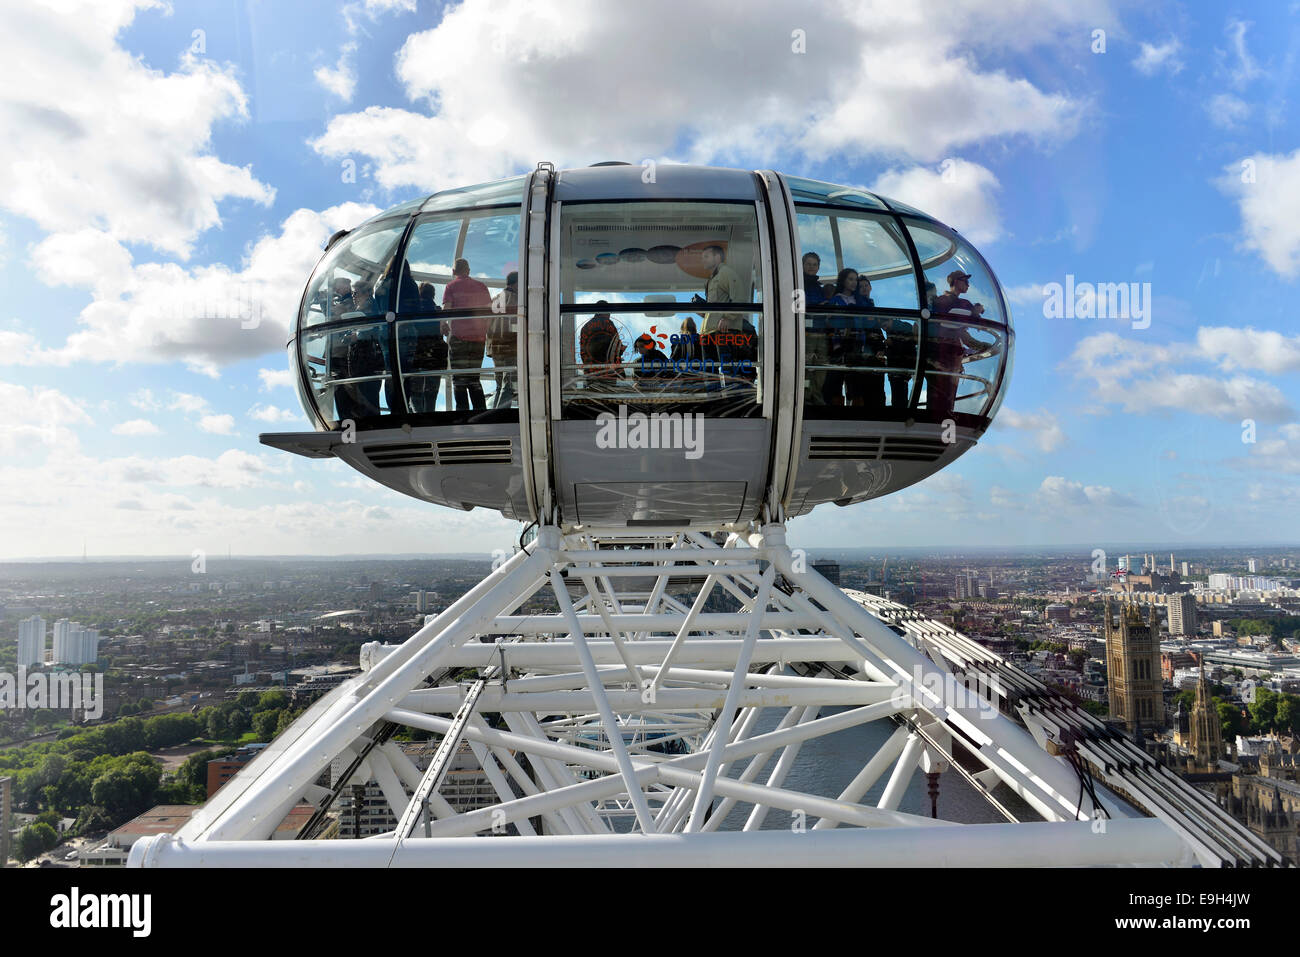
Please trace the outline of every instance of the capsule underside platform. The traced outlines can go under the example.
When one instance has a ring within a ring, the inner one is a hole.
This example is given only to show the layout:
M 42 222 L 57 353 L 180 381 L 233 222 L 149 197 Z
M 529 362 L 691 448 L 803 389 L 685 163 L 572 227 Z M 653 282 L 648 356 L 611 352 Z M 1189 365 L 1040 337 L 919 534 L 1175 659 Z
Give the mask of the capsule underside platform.
M 804 514 L 821 503 L 852 504 L 905 488 L 945 466 L 976 442 L 994 417 L 1009 375 L 1014 332 L 1001 287 L 980 255 L 954 232 L 914 210 L 866 192 L 777 174 L 712 168 L 607 166 L 555 172 L 544 164 L 527 176 L 443 193 L 384 212 L 330 245 L 308 284 L 288 350 L 296 385 L 317 432 L 264 434 L 264 444 L 314 457 L 335 456 L 382 484 L 425 501 L 462 509 L 487 507 L 515 520 L 591 526 L 706 526 Z

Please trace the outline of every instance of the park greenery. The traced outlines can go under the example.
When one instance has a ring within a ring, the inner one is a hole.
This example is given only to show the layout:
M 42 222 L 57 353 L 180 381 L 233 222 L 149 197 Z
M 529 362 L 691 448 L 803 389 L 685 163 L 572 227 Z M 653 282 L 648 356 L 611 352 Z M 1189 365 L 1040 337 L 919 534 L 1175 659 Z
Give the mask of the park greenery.
M 111 830 L 157 804 L 198 804 L 206 800 L 206 761 L 233 753 L 241 744 L 270 741 L 297 717 L 286 691 L 274 689 L 263 692 L 245 692 L 236 698 L 192 713 L 165 714 L 147 718 L 127 717 L 91 728 L 64 728 L 54 741 L 32 743 L 0 752 L 0 775 L 13 777 L 13 808 L 39 817 L 19 833 L 14 854 L 25 861 L 57 845 L 59 818 L 75 818 L 70 834 L 82 835 Z M 171 747 L 204 743 L 211 746 L 188 757 L 174 774 L 164 774 L 163 762 L 151 753 Z

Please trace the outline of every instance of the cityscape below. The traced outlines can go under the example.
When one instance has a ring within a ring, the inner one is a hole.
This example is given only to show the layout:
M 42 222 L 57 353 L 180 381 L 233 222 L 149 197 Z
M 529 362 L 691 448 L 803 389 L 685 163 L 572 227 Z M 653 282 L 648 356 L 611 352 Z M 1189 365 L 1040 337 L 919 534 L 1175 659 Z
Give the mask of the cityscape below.
M 14 563 L 0 566 L 0 830 L 9 866 L 121 866 L 139 837 L 172 832 L 318 697 L 358 673 L 364 643 L 402 643 L 427 620 L 459 599 L 491 571 L 494 560 L 438 557 L 378 560 L 229 559 Z M 1134 740 L 1151 756 L 1179 773 L 1286 858 L 1294 861 L 1300 805 L 1297 759 L 1300 725 L 1300 548 L 1201 548 L 1181 550 L 1064 550 L 959 552 L 827 550 L 809 552 L 811 568 L 851 595 L 893 601 L 964 634 Z M 322 820 L 304 803 L 287 815 L 275 836 L 297 836 L 310 821 L 318 837 L 353 838 L 385 833 L 396 824 L 375 783 L 347 788 Z M 459 811 L 487 807 L 496 797 L 467 745 L 451 764 L 440 794 Z M 399 744 L 417 768 L 427 767 L 435 749 L 429 735 L 408 732 Z M 80 701 L 38 700 L 28 688 L 68 689 L 74 676 L 85 688 Z M 532 599 L 518 614 L 555 612 L 549 597 Z M 837 772 L 830 753 L 814 755 L 813 774 Z M 343 773 L 337 761 L 324 777 Z M 906 800 L 921 803 L 920 787 Z

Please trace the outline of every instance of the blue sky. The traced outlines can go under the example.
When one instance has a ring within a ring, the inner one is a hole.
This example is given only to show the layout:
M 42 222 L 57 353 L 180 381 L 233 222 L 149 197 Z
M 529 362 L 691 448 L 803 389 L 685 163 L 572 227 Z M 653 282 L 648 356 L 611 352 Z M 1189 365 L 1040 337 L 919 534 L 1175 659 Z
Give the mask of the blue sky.
M 435 509 L 370 484 L 338 463 L 302 460 L 259 447 L 257 432 L 307 427 L 287 382 L 282 343 L 301 290 L 328 234 L 411 196 L 524 171 L 543 158 L 565 166 L 615 159 L 762 167 L 879 190 L 938 216 L 974 240 L 1011 294 L 1017 330 L 1014 380 L 995 429 L 956 465 L 913 489 L 842 512 L 829 506 L 791 525 L 792 538 L 810 547 L 1291 541 L 1300 537 L 1300 339 L 1289 305 L 1300 279 L 1300 155 L 1295 98 L 1300 22 L 1286 5 L 1076 2 L 826 3 L 539 4 L 499 0 L 442 5 L 419 2 L 150 4 L 116 1 L 33 7 L 13 16 L 0 122 L 8 143 L 0 185 L 0 400 L 0 558 L 90 555 L 491 551 L 518 533 L 500 517 Z M 1150 327 L 1124 320 L 1046 318 L 1041 287 L 1073 276 L 1079 282 L 1150 284 Z

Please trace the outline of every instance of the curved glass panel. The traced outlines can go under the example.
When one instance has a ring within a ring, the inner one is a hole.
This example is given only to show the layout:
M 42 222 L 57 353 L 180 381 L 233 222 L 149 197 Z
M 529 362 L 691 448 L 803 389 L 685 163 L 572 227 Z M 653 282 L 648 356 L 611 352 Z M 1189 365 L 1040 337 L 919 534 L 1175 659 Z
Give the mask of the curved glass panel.
M 844 206 L 860 206 L 864 208 L 880 210 L 886 209 L 885 205 L 874 195 L 864 190 L 792 176 L 783 176 L 784 180 L 790 190 L 795 203 L 830 204 Z
M 421 196 L 393 206 L 376 215 L 372 220 L 379 220 L 399 216 L 408 216 L 414 213 L 427 202 L 428 196 Z
M 486 365 L 483 353 L 453 355 L 447 321 L 435 319 L 402 320 L 397 323 L 399 369 L 409 412 L 415 414 L 473 411 L 479 409 L 518 409 L 518 398 L 516 354 L 517 317 L 513 315 L 495 315 L 490 319 L 486 345 Z
M 927 305 L 933 315 L 949 315 L 979 318 L 1005 324 L 1001 296 L 996 282 L 983 265 L 983 261 L 966 242 L 937 226 L 909 221 L 907 226 L 917 250 L 926 279 Z
M 520 214 L 516 211 L 506 212 L 459 210 L 428 215 L 423 213 L 411 231 L 405 251 L 405 270 L 397 309 L 399 313 L 487 307 L 493 296 L 503 291 L 518 268 Z M 467 282 L 457 283 L 449 303 L 446 288 L 456 280 L 455 263 L 464 260 Z M 487 302 L 480 301 L 486 289 Z
M 1004 355 L 1007 337 L 1004 331 L 982 326 L 974 326 L 956 319 L 931 318 L 928 323 L 924 369 L 924 387 L 920 405 L 931 419 L 940 420 L 953 412 L 980 415 L 993 399 L 999 367 Z
M 906 213 L 918 216 L 927 219 L 933 218 L 928 214 L 909 205 L 885 196 L 878 197 L 893 210 L 902 213 Z
M 388 322 L 381 321 L 317 330 L 304 330 L 301 336 L 301 358 L 313 402 L 330 429 L 349 420 L 359 427 L 377 424 L 395 408 L 395 394 L 389 372 L 391 368 Z
M 915 275 L 905 242 L 895 219 L 871 214 L 803 207 L 797 208 L 796 225 L 799 241 L 806 305 L 815 305 L 832 300 L 839 292 L 847 293 L 838 304 L 880 308 L 919 309 Z M 852 290 L 839 290 L 838 281 L 845 269 L 854 270 L 857 283 Z
M 882 418 L 901 419 L 907 416 L 917 357 L 917 319 L 864 312 L 827 311 L 804 315 L 805 341 L 805 415 L 809 418 Z M 857 409 L 857 413 L 843 413 L 844 409 Z
M 666 202 L 572 203 L 563 205 L 561 220 L 560 276 L 562 303 L 701 303 L 706 302 L 761 303 L 763 272 L 756 211 L 752 203 Z M 705 311 L 702 332 L 716 331 L 726 313 Z
M 762 414 L 762 313 L 729 312 L 719 317 L 717 329 L 701 333 L 702 315 L 682 312 L 609 313 L 584 310 L 563 312 L 561 324 L 561 397 L 564 417 L 591 418 L 603 412 L 620 414 L 620 408 L 647 413 L 698 412 L 712 416 L 749 416 Z
M 407 223 L 406 219 L 379 221 L 360 227 L 337 242 L 321 262 L 309 282 L 300 317 L 300 326 L 305 327 L 336 320 L 385 315 L 388 309 L 389 279 L 395 250 Z
M 428 198 L 423 204 L 422 211 L 429 212 L 453 209 L 469 209 L 479 207 L 503 205 L 522 205 L 526 176 L 521 176 L 439 192 Z

